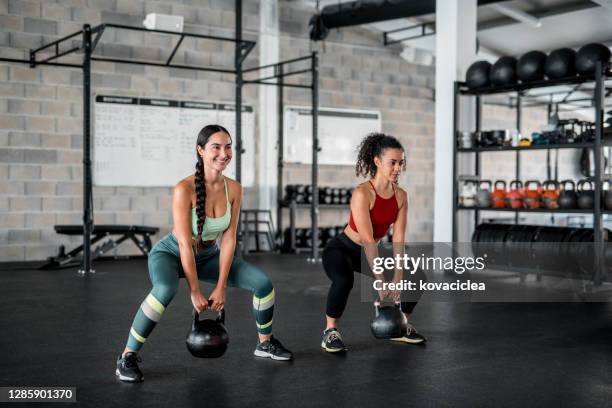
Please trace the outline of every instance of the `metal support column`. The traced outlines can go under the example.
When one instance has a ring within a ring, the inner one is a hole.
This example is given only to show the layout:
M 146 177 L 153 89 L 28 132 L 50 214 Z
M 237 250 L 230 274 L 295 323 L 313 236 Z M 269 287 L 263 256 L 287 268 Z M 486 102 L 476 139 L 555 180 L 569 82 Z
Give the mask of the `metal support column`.
M 594 99 L 595 115 L 595 138 L 594 142 L 595 182 L 595 198 L 593 219 L 595 255 L 595 269 L 593 275 L 593 281 L 595 285 L 601 285 L 602 281 L 603 255 L 603 239 L 601 201 L 602 160 L 603 119 L 604 95 L 603 68 L 601 63 L 596 63 Z
M 482 129 L 482 104 L 483 106 L 482 98 L 479 94 L 476 98 L 476 129 L 477 135 Z M 480 156 L 480 152 L 477 150 L 475 154 L 475 175 L 480 177 L 481 167 Z M 480 222 L 480 213 L 477 207 L 474 212 L 474 226 L 477 227 Z
M 242 49 L 241 45 L 242 37 L 242 0 L 235 0 L 235 66 L 236 78 L 235 91 L 236 109 L 235 114 L 236 152 L 236 178 L 238 182 L 241 182 L 241 173 L 242 140 L 241 118 L 242 110 L 242 89 L 243 83 L 242 60 Z
M 235 152 L 236 180 L 241 183 L 242 152 L 243 154 L 242 143 L 242 130 L 241 126 L 243 73 L 242 70 L 242 48 L 241 44 L 242 38 L 242 0 L 235 0 L 235 72 L 236 76 L 235 83 L 235 124 L 236 146 Z M 245 255 L 249 244 L 247 231 L 249 227 L 247 222 L 243 231 L 241 244 L 239 250 L 241 257 Z
M 283 179 L 284 157 L 284 120 L 283 115 L 284 111 L 283 72 L 283 68 L 282 64 L 278 64 L 275 68 L 275 73 L 278 77 L 278 89 L 277 100 L 278 112 L 278 129 L 277 152 L 277 223 L 278 227 L 276 239 L 281 242 L 283 238 L 283 229 L 282 216 L 283 212 L 281 204 L 283 197 Z
M 454 141 L 453 146 L 453 161 L 452 165 L 453 175 L 453 196 L 452 231 L 452 242 L 456 244 L 458 235 L 457 228 L 457 218 L 458 196 L 457 162 L 458 125 L 457 120 L 458 122 L 459 89 L 459 85 L 456 80 L 454 83 L 454 93 L 453 116 L 453 129 L 452 129 Z
M 521 92 L 518 92 L 516 102 L 516 128 L 520 135 L 522 123 L 522 103 Z M 520 154 L 520 150 L 516 150 L 515 155 L 515 180 L 520 180 L 520 161 L 521 157 Z M 518 210 L 515 214 L 515 224 L 519 224 L 519 213 Z
M 91 49 L 92 41 L 90 24 L 83 25 L 83 49 L 84 53 L 83 64 L 83 167 L 83 256 L 82 265 L 78 272 L 83 275 L 96 272 L 92 269 L 91 260 L 91 236 L 93 228 L 93 209 L 92 186 L 91 163 L 91 124 L 90 119 L 91 97 Z
M 319 257 L 318 218 L 319 211 L 318 186 L 318 155 L 319 151 L 318 126 L 318 94 L 319 90 L 318 81 L 318 56 L 316 51 L 312 53 L 311 67 L 312 73 L 312 149 L 312 182 L 311 225 L 311 230 L 313 239 L 312 256 L 311 262 L 319 262 Z

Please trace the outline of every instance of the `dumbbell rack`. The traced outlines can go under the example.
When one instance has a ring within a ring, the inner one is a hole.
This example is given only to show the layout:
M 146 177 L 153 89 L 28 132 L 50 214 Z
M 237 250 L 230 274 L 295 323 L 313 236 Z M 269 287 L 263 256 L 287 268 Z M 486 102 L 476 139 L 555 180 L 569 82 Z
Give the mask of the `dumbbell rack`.
M 313 248 L 307 247 L 298 247 L 296 241 L 296 214 L 298 209 L 309 209 L 312 204 L 304 203 L 297 203 L 295 200 L 291 200 L 288 204 L 282 205 L 278 208 L 289 208 L 290 245 L 291 251 L 295 253 L 307 252 L 311 252 Z M 331 209 L 348 211 L 348 208 L 346 204 L 319 204 L 318 209 Z M 282 230 L 281 232 L 281 238 L 282 236 Z
M 602 64 L 597 64 L 595 73 L 590 75 L 551 80 L 545 80 L 502 86 L 493 86 L 476 90 L 468 88 L 465 82 L 454 82 L 453 147 L 453 195 L 452 236 L 453 242 L 457 242 L 457 218 L 460 211 L 473 211 L 474 227 L 479 224 L 481 211 L 502 211 L 515 213 L 515 224 L 519 224 L 519 213 L 580 213 L 593 214 L 594 241 L 599 251 L 596 252 L 596 266 L 592 276 L 593 284 L 600 285 L 605 277 L 603 262 L 603 234 L 602 215 L 607 212 L 601 208 L 602 178 L 603 119 L 605 111 L 604 97 L 605 87 L 605 80 L 612 77 L 612 72 Z M 595 160 L 595 170 L 592 179 L 595 183 L 595 200 L 594 209 L 590 210 L 575 209 L 569 210 L 492 208 L 466 208 L 459 206 L 457 163 L 460 154 L 475 154 L 474 169 L 476 178 L 481 175 L 481 166 L 480 155 L 488 152 L 515 151 L 515 179 L 520 180 L 521 156 L 521 151 L 565 149 L 581 149 L 586 147 L 593 148 Z M 595 137 L 593 143 L 558 144 L 540 145 L 522 147 L 510 146 L 461 148 L 457 146 L 456 139 L 459 128 L 459 107 L 460 96 L 470 95 L 475 97 L 476 101 L 475 124 L 475 132 L 481 132 L 483 96 L 488 95 L 507 93 L 516 93 L 516 129 L 521 130 L 521 119 L 522 97 L 526 90 L 563 85 L 577 85 L 594 81 L 593 96 L 592 100 L 595 113 Z

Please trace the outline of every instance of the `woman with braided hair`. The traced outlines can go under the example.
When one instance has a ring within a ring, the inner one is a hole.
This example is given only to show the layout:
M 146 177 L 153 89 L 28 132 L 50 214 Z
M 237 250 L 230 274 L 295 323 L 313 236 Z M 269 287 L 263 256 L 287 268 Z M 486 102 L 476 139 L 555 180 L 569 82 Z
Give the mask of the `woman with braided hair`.
M 343 352 L 347 350 L 338 330 L 338 322 L 343 313 L 354 282 L 354 272 L 365 273 L 362 269 L 361 255 L 364 251 L 369 262 L 378 256 L 378 243 L 387 234 L 389 227 L 393 224 L 393 253 L 403 252 L 405 233 L 407 222 L 408 200 L 406 191 L 397 186 L 400 174 L 405 168 L 404 149 L 396 138 L 380 133 L 372 133 L 363 139 L 359 147 L 355 175 L 370 179 L 355 188 L 351 198 L 349 223 L 342 233 L 328 242 L 323 252 L 322 259 L 324 270 L 332 282 L 328 293 L 326 309 L 326 327 L 324 331 L 321 346 L 326 352 Z M 413 326 L 408 323 L 407 333 L 401 337 L 392 340 L 413 344 L 424 343 L 425 337 L 419 334 Z M 379 291 L 380 300 L 387 298 L 400 302 L 400 291 Z M 401 302 L 401 309 L 408 321 L 417 302 Z M 396 271 L 393 281 L 398 283 L 402 278 L 401 273 Z M 384 276 L 380 274 L 375 277 L 384 281 Z
M 177 292 L 179 278 L 187 279 L 193 308 L 199 313 L 208 308 L 218 311 L 224 308 L 226 287 L 231 286 L 250 290 L 253 294 L 253 309 L 259 340 L 254 352 L 254 356 L 270 358 L 274 360 L 292 360 L 292 354 L 272 334 L 272 320 L 274 304 L 274 289 L 270 280 L 264 272 L 234 255 L 236 243 L 236 234 L 242 196 L 241 184 L 222 175 L 232 157 L 232 141 L 228 131 L 220 125 L 208 125 L 199 132 L 196 149 L 197 161 L 195 174 L 180 181 L 174 189 L 172 203 L 173 231 L 156 243 L 148 257 L 149 273 L 153 288 L 141 305 L 134 319 L 125 349 L 117 361 L 116 374 L 121 381 L 139 382 L 144 378 L 137 364 L 140 360 L 137 354 Z M 217 284 L 208 299 L 201 293 L 199 280 Z

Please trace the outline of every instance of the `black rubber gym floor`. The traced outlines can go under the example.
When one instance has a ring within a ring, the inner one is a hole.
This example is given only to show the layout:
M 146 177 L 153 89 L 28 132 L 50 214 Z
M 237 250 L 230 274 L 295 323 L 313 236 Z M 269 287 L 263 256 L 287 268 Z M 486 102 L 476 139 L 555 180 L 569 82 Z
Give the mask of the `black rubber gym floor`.
M 0 386 L 77 386 L 77 399 L 80 406 L 181 407 L 319 407 L 323 406 L 352 407 L 430 406 L 435 407 L 564 406 L 595 407 L 610 406 L 612 391 L 612 305 L 608 303 L 454 303 L 425 302 L 417 307 L 412 322 L 429 340 L 426 346 L 412 346 L 374 339 L 369 330 L 372 308 L 360 299 L 356 284 L 340 329 L 350 350 L 346 355 L 329 355 L 319 349 L 328 281 L 321 268 L 294 256 L 258 255 L 248 259 L 270 273 L 277 291 L 274 321 L 274 334 L 295 353 L 295 362 L 287 363 L 255 358 L 252 354 L 257 336 L 250 312 L 251 296 L 244 290 L 228 289 L 227 322 L 231 345 L 225 356 L 214 360 L 196 359 L 187 352 L 184 341 L 190 325 L 191 307 L 184 279 L 175 298 L 143 349 L 141 367 L 146 378 L 143 384 L 126 384 L 115 380 L 115 359 L 124 346 L 134 314 L 150 288 L 145 260 L 96 262 L 96 274 L 82 279 L 73 270 L 47 271 L 28 270 L 0 271 L 0 347 L 1 353 Z

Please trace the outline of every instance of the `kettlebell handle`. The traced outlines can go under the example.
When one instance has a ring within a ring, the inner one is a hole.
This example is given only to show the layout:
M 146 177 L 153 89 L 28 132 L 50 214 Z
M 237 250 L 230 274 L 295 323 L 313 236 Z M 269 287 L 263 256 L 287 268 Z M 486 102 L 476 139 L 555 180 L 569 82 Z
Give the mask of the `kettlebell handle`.
M 566 186 L 569 184 L 571 187 L 571 191 L 575 191 L 575 184 L 573 180 L 571 180 L 567 179 L 569 180 L 564 180 L 560 182 L 560 185 L 564 191 L 569 189 Z
M 482 192 L 482 188 L 483 184 L 484 184 L 487 190 L 490 190 L 492 186 L 492 182 L 489 180 L 481 180 L 479 184 L 479 188 Z
M 198 322 L 199 322 L 199 313 L 194 309 L 193 308 L 192 329 L 193 330 L 195 330 Z M 224 324 L 225 322 L 225 309 L 221 309 L 223 310 L 219 311 L 216 320 L 216 322 Z M 211 304 L 211 302 L 208 303 Z
M 505 181 L 503 180 L 497 180 L 494 184 L 495 191 L 496 190 L 501 190 L 505 191 L 507 186 Z M 498 185 L 502 186 L 500 187 L 502 188 L 498 188 Z
M 379 316 L 380 307 L 381 303 L 379 300 L 375 300 L 377 301 L 374 301 L 375 315 L 378 316 Z M 398 309 L 401 309 L 401 302 L 394 301 L 394 307 Z
M 510 190 L 516 190 L 521 189 L 523 188 L 523 184 L 522 181 L 518 180 L 512 180 L 509 185 Z
M 585 190 L 584 187 L 584 186 L 588 184 L 589 186 L 589 190 L 586 190 L 586 191 L 590 191 L 594 190 L 594 184 L 591 180 L 585 179 L 583 179 L 578 182 L 576 186 L 577 190 L 581 192 L 585 191 Z
M 199 313 L 194 309 L 193 308 L 192 319 L 192 331 L 195 331 L 196 329 L 197 324 L 199 321 Z

